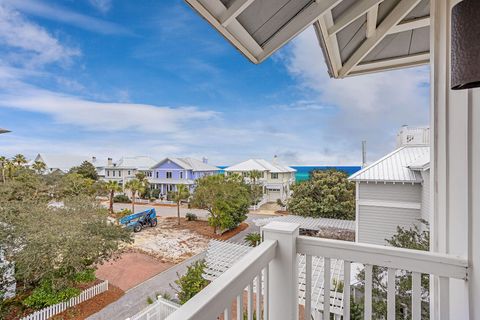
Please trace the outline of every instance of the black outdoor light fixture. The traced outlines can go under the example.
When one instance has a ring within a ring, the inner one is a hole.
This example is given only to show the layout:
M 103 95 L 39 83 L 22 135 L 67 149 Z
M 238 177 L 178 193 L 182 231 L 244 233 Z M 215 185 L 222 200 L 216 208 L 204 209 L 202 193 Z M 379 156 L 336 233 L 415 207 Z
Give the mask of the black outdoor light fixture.
M 452 11 L 451 28 L 451 90 L 459 90 L 480 87 L 480 0 L 463 0 L 453 7 Z

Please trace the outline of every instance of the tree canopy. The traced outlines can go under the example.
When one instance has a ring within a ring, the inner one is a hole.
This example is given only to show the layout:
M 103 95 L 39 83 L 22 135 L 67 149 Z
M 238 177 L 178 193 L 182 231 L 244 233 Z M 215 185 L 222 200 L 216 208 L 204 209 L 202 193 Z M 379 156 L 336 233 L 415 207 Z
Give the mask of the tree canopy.
M 98 180 L 98 174 L 96 168 L 91 163 L 87 161 L 83 161 L 83 163 L 79 166 L 74 167 L 70 169 L 69 173 L 75 173 L 80 175 L 84 177 L 84 178 L 88 178 L 94 180 Z
M 209 211 L 209 223 L 214 229 L 216 233 L 218 229 L 225 230 L 234 228 L 246 219 L 250 204 L 251 198 L 249 187 L 243 181 L 243 179 L 239 179 L 234 175 L 230 176 L 220 175 L 215 175 L 211 176 L 207 176 L 197 180 L 197 185 L 191 201 L 192 206 Z
M 331 170 L 320 170 L 311 172 L 309 180 L 303 181 L 293 186 L 293 193 L 288 202 L 288 210 L 292 213 L 296 215 L 311 217 L 317 217 L 341 219 L 351 220 L 355 220 L 355 184 L 349 181 L 346 173 L 333 169 Z
M 108 222 L 108 211 L 95 201 L 96 192 L 91 190 L 97 182 L 77 174 L 40 174 L 19 164 L 17 165 L 12 176 L 0 185 L 0 245 L 5 255 L 6 260 L 15 263 L 15 278 L 20 285 L 17 290 L 27 292 L 31 289 L 35 289 L 47 287 L 55 292 L 68 289 L 75 280 L 77 275 L 114 256 L 122 243 L 131 241 L 131 235 L 128 230 Z

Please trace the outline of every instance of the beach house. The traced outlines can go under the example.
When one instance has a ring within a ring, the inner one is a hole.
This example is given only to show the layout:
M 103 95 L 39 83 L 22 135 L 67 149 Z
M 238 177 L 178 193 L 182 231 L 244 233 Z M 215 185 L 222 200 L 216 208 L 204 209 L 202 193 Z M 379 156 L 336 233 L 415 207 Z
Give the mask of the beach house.
M 263 187 L 263 192 L 266 202 L 275 202 L 279 200 L 283 201 L 287 200 L 291 193 L 291 185 L 295 183 L 295 169 L 279 164 L 276 157 L 272 163 L 263 159 L 250 159 L 231 166 L 224 169 L 227 174 L 237 173 L 243 176 L 245 181 L 248 183 L 252 183 L 252 179 L 250 177 L 250 172 L 254 171 L 258 171 L 261 175 L 257 182 Z
M 108 158 L 107 164 L 104 168 L 104 175 L 103 179 L 106 181 L 117 181 L 120 185 L 124 186 L 126 182 L 136 177 L 136 174 L 141 172 L 144 173 L 147 178 L 151 177 L 152 173 L 151 167 L 157 162 L 153 159 L 146 156 L 137 156 L 133 157 L 121 157 L 118 161 L 114 162 L 112 158 Z
M 382 245 L 395 234 L 398 226 L 408 228 L 417 225 L 421 226 L 420 219 L 429 221 L 430 197 L 430 161 L 429 128 L 416 128 L 402 127 L 397 136 L 397 149 L 371 164 L 348 178 L 356 183 L 356 240 L 360 242 Z
M 45 173 L 59 172 L 66 173 L 73 167 L 81 165 L 84 161 L 90 162 L 97 169 L 97 173 L 102 176 L 107 161 L 103 161 L 94 156 L 90 157 L 82 156 L 78 155 L 58 154 L 53 154 L 39 153 L 27 164 L 30 166 L 37 162 L 43 162 L 45 165 Z
M 149 177 L 149 181 L 151 188 L 160 190 L 160 196 L 166 196 L 168 192 L 177 190 L 178 185 L 186 185 L 191 193 L 194 191 L 195 185 L 195 180 L 210 175 L 218 174 L 220 169 L 217 167 L 209 164 L 207 158 L 203 158 L 202 160 L 186 157 L 188 158 L 166 158 L 155 164 L 151 167 L 152 173 Z

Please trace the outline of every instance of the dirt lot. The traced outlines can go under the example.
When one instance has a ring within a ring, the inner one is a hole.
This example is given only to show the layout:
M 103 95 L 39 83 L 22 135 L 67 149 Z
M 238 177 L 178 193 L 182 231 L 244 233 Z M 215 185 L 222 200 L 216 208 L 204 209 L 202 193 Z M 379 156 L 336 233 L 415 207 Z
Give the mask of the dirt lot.
M 58 315 L 53 317 L 52 319 L 57 320 L 81 320 L 85 319 L 89 316 L 94 314 L 102 309 L 106 306 L 115 301 L 119 299 L 125 293 L 120 289 L 110 284 L 109 285 L 109 290 L 94 297 L 72 308 L 70 308 L 66 311 Z
M 161 260 L 140 252 L 124 252 L 118 260 L 105 263 L 99 266 L 96 272 L 96 276 L 100 279 L 107 280 L 121 289 L 125 291 L 163 271 L 173 266 L 173 263 L 164 261 Z
M 157 227 L 144 229 L 140 232 L 134 234 L 134 243 L 128 246 L 123 254 L 116 260 L 111 261 L 99 266 L 96 272 L 96 276 L 100 279 L 107 280 L 112 284 L 125 291 L 132 288 L 157 274 L 162 272 L 174 265 L 192 256 L 202 252 L 207 248 L 209 240 L 213 238 L 225 240 L 246 229 L 249 225 L 244 223 L 234 230 L 225 233 L 221 235 L 215 235 L 212 229 L 206 221 L 187 221 L 182 218 L 180 225 L 177 225 L 177 218 L 170 217 L 166 218 L 159 218 Z

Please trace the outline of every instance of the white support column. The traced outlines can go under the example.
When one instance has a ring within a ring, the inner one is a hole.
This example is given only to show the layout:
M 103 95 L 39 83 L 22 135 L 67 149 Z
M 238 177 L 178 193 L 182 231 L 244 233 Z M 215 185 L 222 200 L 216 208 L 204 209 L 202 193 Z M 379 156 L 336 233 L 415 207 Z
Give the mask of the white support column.
M 480 94 L 478 90 L 450 91 L 450 75 L 451 7 L 459 0 L 431 0 L 431 9 L 431 113 L 432 150 L 431 155 L 431 197 L 432 207 L 430 220 L 431 230 L 431 247 L 433 251 L 453 254 L 468 258 L 473 267 L 469 275 L 469 281 L 450 280 L 448 284 L 441 284 L 439 279 L 434 279 L 432 290 L 432 319 L 442 319 L 446 317 L 453 319 L 480 319 L 480 297 L 479 280 L 480 276 L 479 241 L 480 226 L 479 222 L 480 204 L 479 200 L 480 188 L 480 137 L 479 133 L 480 121 L 479 111 L 480 105 Z M 439 303 L 440 299 L 448 299 L 448 307 Z M 442 314 L 442 310 L 448 310 L 448 314 Z M 448 287 L 448 296 L 443 289 Z
M 271 222 L 262 228 L 264 239 L 278 241 L 275 258 L 270 262 L 269 269 L 269 297 L 268 310 L 270 319 L 281 320 L 298 320 L 298 273 L 296 239 L 299 234 L 299 224 L 279 222 Z

